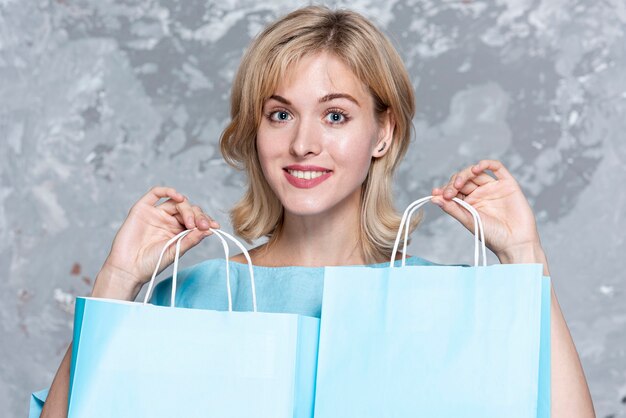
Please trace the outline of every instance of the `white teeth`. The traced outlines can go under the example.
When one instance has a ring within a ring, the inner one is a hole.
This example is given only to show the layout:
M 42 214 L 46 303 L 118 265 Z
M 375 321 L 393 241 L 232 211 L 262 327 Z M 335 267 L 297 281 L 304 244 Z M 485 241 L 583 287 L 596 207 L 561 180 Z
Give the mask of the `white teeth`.
M 292 170 L 288 170 L 289 174 L 290 174 L 295 177 L 302 179 L 314 179 L 319 177 L 326 173 L 325 172 L 319 171 L 306 171 Z

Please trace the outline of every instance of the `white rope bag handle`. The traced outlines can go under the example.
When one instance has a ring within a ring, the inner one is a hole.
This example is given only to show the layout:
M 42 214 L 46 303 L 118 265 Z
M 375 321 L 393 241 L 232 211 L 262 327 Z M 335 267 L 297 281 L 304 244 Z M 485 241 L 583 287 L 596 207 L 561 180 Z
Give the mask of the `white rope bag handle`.
M 394 263 L 403 231 L 404 235 L 402 261 L 401 267 L 406 266 L 406 257 L 407 247 L 410 225 L 410 220 L 414 212 L 430 201 L 434 196 L 427 196 L 411 203 L 404 211 L 396 238 L 390 261 L 390 268 L 394 268 Z M 486 267 L 486 249 L 484 237 L 484 227 L 479 214 L 473 207 L 466 202 L 454 196 L 453 201 L 469 211 L 473 218 L 474 224 L 474 266 L 479 266 L 480 255 L 482 255 L 482 265 Z
M 209 229 L 219 238 L 222 243 L 225 255 L 226 267 L 226 277 L 229 312 L 232 312 L 232 295 L 230 281 L 229 247 L 225 238 L 230 240 L 237 245 L 244 255 L 247 261 L 250 278 L 252 293 L 253 311 L 257 312 L 256 290 L 251 258 L 248 252 L 242 244 L 236 238 L 220 229 Z M 151 278 L 148 289 L 144 298 L 144 305 L 147 304 L 153 290 L 156 278 L 158 272 L 164 255 L 167 249 L 175 242 L 176 246 L 175 256 L 173 265 L 172 284 L 172 288 L 170 306 L 175 308 L 175 300 L 177 281 L 178 267 L 178 263 L 180 255 L 180 247 L 182 239 L 193 230 L 185 230 L 170 239 L 164 246 L 160 254 L 158 261 Z

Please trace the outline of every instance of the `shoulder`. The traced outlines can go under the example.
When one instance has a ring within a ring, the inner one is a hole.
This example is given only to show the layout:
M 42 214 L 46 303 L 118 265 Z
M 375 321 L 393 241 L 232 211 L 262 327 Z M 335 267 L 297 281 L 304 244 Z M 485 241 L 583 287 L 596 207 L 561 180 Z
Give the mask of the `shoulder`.
M 271 251 L 268 251 L 268 245 L 269 244 L 265 243 L 250 249 L 248 251 L 253 266 L 263 266 L 267 267 L 276 266 L 271 257 Z M 248 264 L 247 258 L 243 253 L 239 253 L 229 258 L 230 261 L 246 265 Z
M 231 261 L 243 264 L 247 264 L 247 260 L 243 253 L 240 253 L 228 259 Z

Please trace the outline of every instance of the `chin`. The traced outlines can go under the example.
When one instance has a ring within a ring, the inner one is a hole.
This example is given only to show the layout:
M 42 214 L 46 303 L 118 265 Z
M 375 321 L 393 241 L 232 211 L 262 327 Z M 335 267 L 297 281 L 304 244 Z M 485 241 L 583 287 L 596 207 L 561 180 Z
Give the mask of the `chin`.
M 332 210 L 333 202 L 328 202 L 320 201 L 319 196 L 317 198 L 303 199 L 292 198 L 282 202 L 285 213 L 297 216 L 313 216 L 320 215 L 329 211 Z
M 280 199 L 284 209 L 285 213 L 295 216 L 312 216 L 331 215 L 332 212 L 346 212 L 347 209 L 351 214 L 353 212 L 348 209 L 356 207 L 358 211 L 358 202 L 360 193 L 360 189 L 355 191 L 354 195 L 350 194 L 346 196 L 336 193 L 332 196 L 320 190 L 320 192 L 298 197 L 294 195 L 289 196 L 285 199 Z

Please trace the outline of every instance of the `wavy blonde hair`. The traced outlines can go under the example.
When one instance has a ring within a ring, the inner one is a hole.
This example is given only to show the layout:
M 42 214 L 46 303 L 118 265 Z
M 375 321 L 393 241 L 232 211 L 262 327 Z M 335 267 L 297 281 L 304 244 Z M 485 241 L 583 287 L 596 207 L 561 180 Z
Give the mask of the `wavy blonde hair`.
M 375 110 L 381 117 L 388 109 L 395 124 L 390 148 L 384 156 L 373 159 L 362 187 L 359 239 L 362 252 L 368 263 L 390 257 L 400 220 L 393 204 L 392 187 L 393 174 L 407 150 L 410 140 L 415 109 L 413 89 L 408 74 L 398 53 L 386 36 L 368 20 L 358 13 L 345 10 L 332 10 L 318 5 L 297 9 L 269 25 L 254 40 L 244 55 L 233 83 L 231 99 L 231 121 L 222 133 L 220 140 L 221 151 L 227 163 L 246 172 L 248 181 L 247 190 L 242 198 L 231 210 L 230 216 L 235 232 L 249 242 L 263 236 L 269 237 L 271 243 L 280 233 L 283 221 L 283 207 L 263 176 L 256 148 L 256 134 L 261 121 L 264 102 L 273 94 L 291 66 L 304 56 L 322 51 L 332 53 L 344 62 L 372 94 Z

